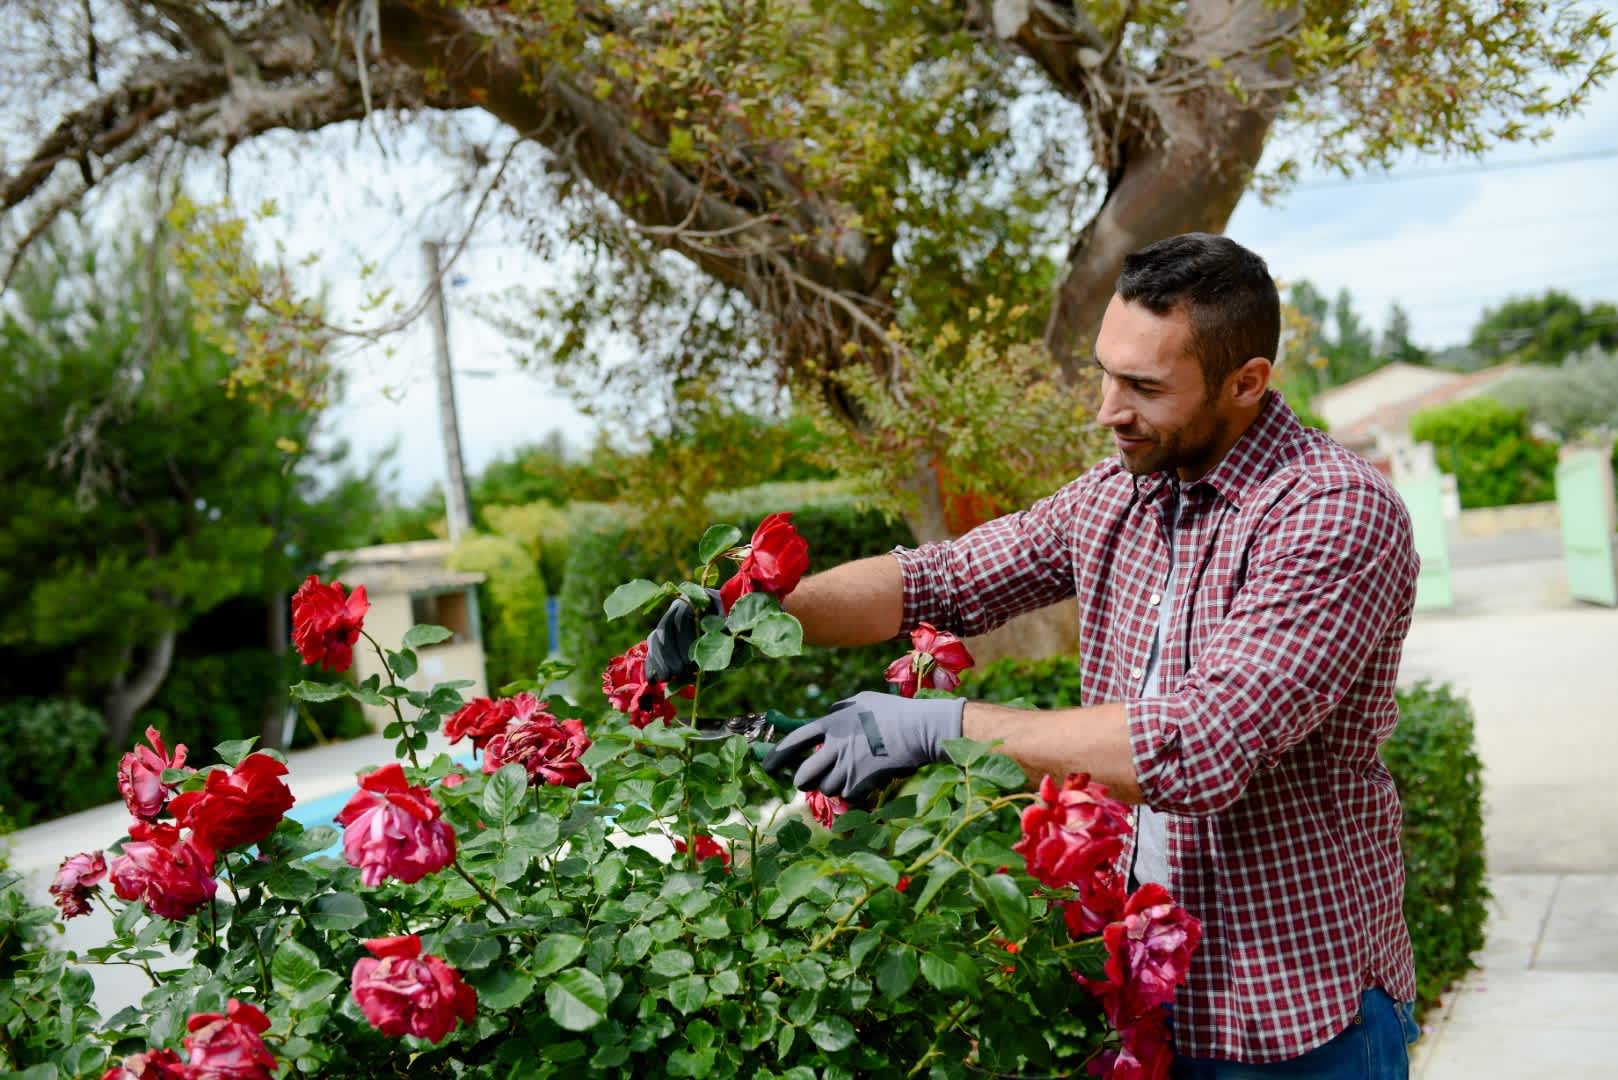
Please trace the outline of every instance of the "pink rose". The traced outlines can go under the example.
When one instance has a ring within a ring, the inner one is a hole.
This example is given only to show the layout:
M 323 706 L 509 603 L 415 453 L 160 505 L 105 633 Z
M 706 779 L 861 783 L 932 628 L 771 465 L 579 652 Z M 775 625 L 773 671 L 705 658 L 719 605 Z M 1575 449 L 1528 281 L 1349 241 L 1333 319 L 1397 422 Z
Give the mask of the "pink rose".
M 741 596 L 759 590 L 779 599 L 793 591 L 809 567 L 808 544 L 790 522 L 792 513 L 770 513 L 756 528 L 737 573 L 720 588 L 723 611 L 729 611 Z
M 322 584 L 316 575 L 310 575 L 292 597 L 293 641 L 306 665 L 319 664 L 334 672 L 345 672 L 352 665 L 352 647 L 358 642 L 369 605 L 364 586 L 359 586 L 345 598 L 344 587 L 338 582 Z
M 695 838 L 695 851 L 698 864 L 711 858 L 720 858 L 724 867 L 729 868 L 731 864 L 731 854 L 712 836 L 698 833 Z M 689 848 L 685 840 L 675 838 L 673 845 L 676 853 L 685 854 Z
M 445 723 L 444 734 L 452 745 L 465 737 L 470 737 L 475 750 L 481 752 L 491 738 L 503 732 L 515 714 L 514 699 L 495 700 L 487 697 L 479 697 L 472 700 L 454 713 Z
M 644 728 L 658 718 L 667 722 L 676 716 L 675 705 L 668 699 L 666 682 L 648 683 L 645 674 L 645 662 L 649 645 L 644 640 L 610 662 L 602 677 L 603 691 L 614 709 L 628 716 L 630 723 L 637 728 Z M 694 687 L 684 687 L 677 694 L 690 699 L 694 693 Z
M 189 1066 L 182 1063 L 173 1049 L 155 1049 L 126 1057 L 121 1065 L 109 1068 L 100 1080 L 194 1080 L 197 1074 Z
M 410 1034 L 437 1043 L 460 1023 L 472 1024 L 476 1016 L 476 992 L 464 983 L 457 971 L 436 956 L 422 955 L 420 938 L 414 934 L 400 937 L 371 939 L 363 942 L 374 957 L 361 957 L 355 964 L 351 979 L 352 997 L 369 1022 L 384 1035 L 395 1037 Z
M 1087 773 L 1070 774 L 1060 790 L 1047 774 L 1042 779 L 1039 791 L 1040 800 L 1025 808 L 1021 821 L 1023 837 L 1011 848 L 1025 857 L 1029 873 L 1048 886 L 1061 888 L 1078 885 L 1099 867 L 1117 857 L 1131 828 L 1125 806 L 1107 797 L 1104 785 L 1090 783 Z
M 1173 999 L 1175 989 L 1184 979 L 1194 950 L 1201 937 L 1201 924 L 1178 905 L 1161 885 L 1150 883 L 1142 886 L 1127 900 L 1122 919 L 1107 926 L 1103 936 L 1109 954 L 1103 980 L 1086 980 L 1086 985 L 1103 1000 L 1118 1027 Z
M 1063 915 L 1071 936 L 1075 938 L 1091 937 L 1101 933 L 1109 924 L 1122 918 L 1125 905 L 1125 883 L 1123 877 L 1112 869 L 1100 868 L 1077 884 L 1079 898 L 1062 902 Z
M 255 1006 L 230 998 L 226 1014 L 196 1014 L 187 1021 L 189 1034 L 183 1041 L 190 1054 L 190 1075 L 198 1080 L 271 1080 L 276 1061 L 259 1036 L 271 1025 L 265 1014 Z
M 117 772 L 117 782 L 121 794 L 132 815 L 143 820 L 155 820 L 163 810 L 172 786 L 163 783 L 161 776 L 165 769 L 183 767 L 188 749 L 183 744 L 177 745 L 172 759 L 156 727 L 148 727 L 145 734 L 152 747 L 137 746 L 120 760 Z
M 492 773 L 505 763 L 516 763 L 523 766 L 531 783 L 543 779 L 547 784 L 574 787 L 589 780 L 590 776 L 578 759 L 592 744 L 585 734 L 583 722 L 577 718 L 559 722 L 532 694 L 525 694 L 533 703 L 531 708 L 526 702 L 520 710 L 525 718 L 513 721 L 509 728 L 489 741 L 482 767 L 485 773 Z
M 215 894 L 218 882 L 213 878 L 214 853 L 194 838 L 181 839 L 180 830 L 172 825 L 136 821 L 129 829 L 131 840 L 124 844 L 122 853 L 110 864 L 109 873 L 116 895 L 127 901 L 141 900 L 152 914 L 172 920 L 184 918 L 194 913 Z
M 973 657 L 959 638 L 947 632 L 941 632 L 923 621 L 911 633 L 913 651 L 891 663 L 885 671 L 885 680 L 898 686 L 901 697 L 914 697 L 918 689 L 923 688 L 950 691 L 960 684 L 959 673 L 974 665 Z
M 807 791 L 805 795 L 806 803 L 813 818 L 826 828 L 831 828 L 837 819 L 849 809 L 849 803 L 839 797 L 829 796 L 817 791 Z
M 72 855 L 61 863 L 49 891 L 65 920 L 90 913 L 90 898 L 97 890 L 99 882 L 107 875 L 107 865 L 102 851 Z
M 296 801 L 281 777 L 288 773 L 287 766 L 266 754 L 253 752 L 232 769 L 209 771 L 203 790 L 182 793 L 171 802 L 170 810 L 181 825 L 191 828 L 194 836 L 215 851 L 258 843 L 269 835 Z
M 1120 1048 L 1107 1050 L 1088 1067 L 1089 1074 L 1109 1080 L 1169 1080 L 1173 1056 L 1161 1010 L 1153 1010 L 1121 1030 L 1122 1044 Z
M 455 834 L 449 824 L 441 819 L 441 809 L 425 786 L 410 787 L 400 766 L 397 762 L 388 764 L 360 779 L 360 788 L 334 820 L 344 827 L 343 845 L 345 858 L 349 864 L 362 869 L 362 882 L 374 887 L 390 876 L 409 885 L 449 864 L 455 856 Z

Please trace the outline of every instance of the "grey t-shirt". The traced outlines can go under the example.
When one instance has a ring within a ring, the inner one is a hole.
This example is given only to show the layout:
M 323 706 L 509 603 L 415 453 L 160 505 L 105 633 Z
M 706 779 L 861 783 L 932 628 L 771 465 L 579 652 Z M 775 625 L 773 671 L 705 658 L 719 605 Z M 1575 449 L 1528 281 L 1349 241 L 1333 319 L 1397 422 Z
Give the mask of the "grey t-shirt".
M 1167 815 L 1142 804 L 1138 809 L 1135 857 L 1131 872 L 1137 882 L 1168 885 L 1167 846 Z M 1156 696 L 1159 684 L 1159 662 L 1163 642 L 1168 635 L 1175 590 L 1174 536 L 1180 505 L 1180 491 L 1178 481 L 1171 481 L 1168 504 L 1163 519 L 1169 542 L 1170 568 L 1162 593 L 1159 621 L 1150 651 L 1144 683 L 1141 693 L 1142 697 Z

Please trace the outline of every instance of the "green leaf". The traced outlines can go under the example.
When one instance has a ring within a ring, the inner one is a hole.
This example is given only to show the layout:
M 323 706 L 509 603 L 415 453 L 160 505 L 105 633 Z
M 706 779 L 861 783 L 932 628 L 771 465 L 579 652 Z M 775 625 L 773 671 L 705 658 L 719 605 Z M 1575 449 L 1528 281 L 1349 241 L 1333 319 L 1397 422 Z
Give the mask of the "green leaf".
M 494 971 L 477 986 L 479 1007 L 497 1011 L 511 1008 L 526 1000 L 532 994 L 536 984 L 535 978 L 528 973 L 502 968 Z
M 988 744 L 965 738 L 952 738 L 944 741 L 943 746 L 950 760 L 964 768 L 969 768 L 988 753 Z
M 924 952 L 920 959 L 921 973 L 928 983 L 941 992 L 946 993 L 961 993 L 967 991 L 971 985 L 952 958 L 936 952 Z
M 911 826 L 903 831 L 895 842 L 893 851 L 896 856 L 902 855 L 934 839 L 933 831 L 921 826 Z
M 778 828 L 775 834 L 776 841 L 785 852 L 794 853 L 800 850 L 809 843 L 813 835 L 810 829 L 801 821 L 794 818 L 786 821 Z
M 800 861 L 788 866 L 779 876 L 776 883 L 782 900 L 789 903 L 802 897 L 821 879 L 822 869 L 818 861 Z
M 975 892 L 991 913 L 1004 936 L 1011 941 L 1019 941 L 1027 935 L 1029 922 L 1029 910 L 1028 899 L 1009 875 L 995 874 L 985 878 L 975 878 L 973 884 Z
M 399 652 L 387 651 L 386 655 L 388 665 L 397 679 L 406 680 L 416 673 L 418 666 L 417 656 L 413 651 L 407 648 Z
M 233 767 L 240 763 L 252 750 L 254 745 L 258 740 L 258 736 L 253 736 L 246 739 L 223 742 L 215 746 L 215 751 L 224 763 Z
M 707 989 L 706 982 L 702 976 L 693 974 L 676 979 L 667 986 L 668 1000 L 683 1014 L 688 1015 L 702 1008 L 707 998 Z
M 841 1051 L 853 1043 L 855 1036 L 855 1031 L 851 1023 L 842 1017 L 833 1015 L 820 1018 L 809 1028 L 809 1034 L 812 1041 L 824 1051 L 833 1052 Z
M 342 931 L 354 929 L 364 923 L 368 916 L 368 910 L 363 900 L 356 895 L 338 892 L 324 895 L 316 899 L 306 917 L 314 928 L 326 931 Z
M 511 763 L 502 766 L 488 778 L 484 791 L 482 803 L 484 813 L 488 818 L 502 826 L 508 825 L 519 813 L 528 789 L 527 775 L 523 766 Z
M 954 861 L 939 861 L 934 863 L 934 868 L 929 875 L 926 883 L 915 902 L 915 909 L 918 914 L 928 906 L 945 884 L 961 870 L 961 865 Z
M 726 551 L 738 545 L 742 538 L 742 531 L 733 525 L 717 524 L 709 527 L 705 532 L 699 544 L 699 562 L 703 564 L 711 563 Z
M 594 1027 L 605 1019 L 608 1000 L 605 986 L 599 977 L 586 969 L 570 968 L 557 975 L 547 988 L 545 994 L 548 1012 L 552 1020 L 564 1029 L 575 1031 L 584 1031 Z
M 373 688 L 366 686 L 351 687 L 351 695 L 354 699 L 362 704 L 378 707 L 388 707 L 389 699 Z
M 639 610 L 663 594 L 663 587 L 646 579 L 636 579 L 619 586 L 604 601 L 603 610 L 609 620 L 616 619 Z
M 1009 757 L 998 753 L 987 755 L 972 768 L 971 773 L 974 779 L 986 780 L 1004 790 L 1019 790 L 1027 784 L 1027 778 L 1023 770 Z
M 277 983 L 283 984 L 289 989 L 296 989 L 307 984 L 321 972 L 317 955 L 306 946 L 295 940 L 284 940 L 277 949 L 271 963 L 271 973 Z
M 900 873 L 887 860 L 871 852 L 855 852 L 847 857 L 863 877 L 881 884 L 891 886 L 897 885 Z
M 429 624 L 419 624 L 411 627 L 405 634 L 402 640 L 402 648 L 413 650 L 425 645 L 440 643 L 453 637 L 453 632 L 446 627 Z
M 583 939 L 573 935 L 557 933 L 549 936 L 542 941 L 535 953 L 533 973 L 535 977 L 543 978 L 569 965 L 582 954 L 585 944 Z
M 769 594 L 762 592 L 754 592 L 741 596 L 725 617 L 726 624 L 733 632 L 740 633 L 752 629 L 768 614 L 778 610 L 778 604 Z
M 337 973 L 321 970 L 307 982 L 293 990 L 288 997 L 289 1004 L 298 1009 L 307 1009 L 319 1002 L 331 999 L 344 981 Z
M 649 950 L 652 943 L 651 931 L 645 925 L 638 925 L 625 932 L 618 940 L 617 950 L 620 961 L 625 965 L 633 965 L 643 958 Z
M 748 638 L 759 651 L 772 658 L 796 656 L 802 652 L 803 642 L 802 627 L 796 618 L 784 612 L 776 611 L 765 616 L 749 631 Z
M 909 946 L 900 944 L 892 946 L 881 955 L 876 968 L 876 983 L 879 990 L 886 996 L 893 999 L 901 999 L 907 994 L 918 976 L 919 968 L 915 950 Z
M 289 692 L 293 698 L 310 702 L 327 702 L 348 696 L 350 689 L 349 683 L 339 681 L 327 683 L 304 680 L 291 686 Z
M 654 954 L 651 959 L 650 968 L 653 973 L 667 977 L 675 977 L 691 973 L 694 968 L 694 958 L 690 953 L 682 949 L 668 949 Z
M 696 641 L 692 655 L 699 668 L 706 673 L 725 670 L 730 664 L 734 649 L 735 639 L 724 632 L 710 632 L 704 634 Z

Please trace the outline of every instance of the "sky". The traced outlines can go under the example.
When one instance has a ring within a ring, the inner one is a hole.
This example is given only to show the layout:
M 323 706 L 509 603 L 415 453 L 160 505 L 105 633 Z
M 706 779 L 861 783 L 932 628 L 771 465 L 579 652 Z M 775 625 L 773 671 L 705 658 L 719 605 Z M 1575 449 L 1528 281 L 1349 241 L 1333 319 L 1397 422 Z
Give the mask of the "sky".
M 1481 161 L 1420 159 L 1383 176 L 1309 177 L 1270 204 L 1246 195 L 1226 229 L 1228 235 L 1261 254 L 1283 283 L 1307 279 L 1328 296 L 1347 287 L 1364 322 L 1380 330 L 1395 300 L 1409 312 L 1415 343 L 1435 348 L 1463 342 L 1484 310 L 1509 298 L 1562 289 L 1584 300 L 1618 301 L 1618 85 L 1608 85 L 1547 144 L 1506 147 Z M 378 154 L 375 141 L 351 128 L 314 151 L 298 151 L 295 179 L 281 171 L 287 159 L 272 148 L 261 157 L 268 171 L 236 170 L 230 190 L 243 206 L 257 198 L 278 197 L 284 212 L 261 231 L 291 257 L 320 252 L 318 269 L 339 319 L 356 312 L 363 292 L 383 283 L 407 300 L 418 296 L 426 281 L 421 242 L 461 235 L 471 217 L 466 199 L 436 202 L 446 183 L 441 163 L 400 145 Z M 493 459 L 557 430 L 574 447 L 588 447 L 596 428 L 543 375 L 520 369 L 508 339 L 475 313 L 512 285 L 542 286 L 559 272 L 519 244 L 509 221 L 485 214 L 452 270 L 446 296 L 463 453 L 469 477 Z M 444 468 L 428 319 L 393 337 L 388 350 L 366 348 L 343 355 L 348 391 L 329 419 L 362 460 L 396 445 L 391 488 L 409 498 L 443 482 Z M 361 283 L 355 271 L 362 258 L 379 264 L 374 280 Z

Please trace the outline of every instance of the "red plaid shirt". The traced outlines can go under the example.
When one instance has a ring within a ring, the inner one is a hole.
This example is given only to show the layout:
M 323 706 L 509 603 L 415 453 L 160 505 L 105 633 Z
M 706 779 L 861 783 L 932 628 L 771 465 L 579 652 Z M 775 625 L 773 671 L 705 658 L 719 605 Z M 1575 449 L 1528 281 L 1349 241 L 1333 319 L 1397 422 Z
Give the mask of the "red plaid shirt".
M 1114 457 L 1030 508 L 981 526 L 957 540 L 896 552 L 904 574 L 904 625 L 923 621 L 964 634 L 983 633 L 1012 616 L 1077 595 L 1085 700 L 1095 703 L 1126 701 L 1134 765 L 1146 803 L 1169 814 L 1167 851 L 1171 892 L 1203 924 L 1204 936 L 1174 1006 L 1176 1052 L 1260 1063 L 1294 1058 L 1341 1032 L 1355 1015 L 1362 991 L 1378 985 L 1399 1001 L 1415 997 L 1411 947 L 1402 914 L 1401 809 L 1394 784 L 1377 751 L 1396 724 L 1395 679 L 1412 609 L 1418 565 L 1404 505 L 1373 467 L 1318 432 L 1303 428 L 1276 393 L 1258 419 L 1214 470 L 1185 488 L 1173 538 L 1176 584 L 1155 697 L 1140 698 L 1171 561 L 1160 513 L 1170 485 L 1167 473 L 1133 478 Z

